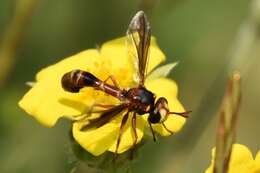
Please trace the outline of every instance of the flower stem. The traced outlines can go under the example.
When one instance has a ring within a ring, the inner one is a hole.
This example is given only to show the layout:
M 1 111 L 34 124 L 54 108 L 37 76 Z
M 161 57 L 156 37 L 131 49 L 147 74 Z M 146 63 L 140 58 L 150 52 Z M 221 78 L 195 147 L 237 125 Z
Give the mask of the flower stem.
M 217 131 L 216 150 L 214 169 L 214 173 L 227 173 L 228 171 L 229 162 L 232 149 L 232 144 L 234 143 L 235 139 L 236 131 L 236 127 L 238 115 L 238 111 L 240 107 L 241 97 L 241 79 L 240 74 L 236 72 L 233 75 L 229 80 L 227 86 L 226 93 L 223 99 L 219 120 Z
M 3 36 L 2 41 L 0 44 L 0 62 L 1 66 L 0 71 L 0 87 L 3 86 L 8 76 L 8 75 L 12 69 L 15 61 L 15 56 L 16 52 L 22 41 L 22 38 L 30 20 L 34 9 L 35 9 L 36 4 L 37 0 L 17 0 L 16 5 L 16 6 L 13 18 L 6 28 Z

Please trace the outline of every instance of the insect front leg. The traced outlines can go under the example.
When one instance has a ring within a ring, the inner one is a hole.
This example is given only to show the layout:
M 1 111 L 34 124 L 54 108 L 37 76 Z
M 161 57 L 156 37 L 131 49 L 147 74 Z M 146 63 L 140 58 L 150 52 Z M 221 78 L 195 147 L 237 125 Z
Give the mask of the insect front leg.
M 153 130 L 151 122 L 148 121 L 149 126 L 152 133 L 153 139 L 155 143 L 156 141 L 156 139 L 154 130 Z
M 171 134 L 175 133 L 174 132 L 167 128 L 164 122 L 162 122 L 162 124 L 165 130 Z

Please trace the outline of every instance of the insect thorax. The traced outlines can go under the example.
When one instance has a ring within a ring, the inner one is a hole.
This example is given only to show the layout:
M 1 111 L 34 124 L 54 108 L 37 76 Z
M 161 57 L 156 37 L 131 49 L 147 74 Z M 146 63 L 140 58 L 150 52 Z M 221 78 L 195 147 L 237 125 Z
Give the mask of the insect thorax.
M 132 88 L 128 90 L 127 94 L 127 98 L 130 102 L 130 106 L 132 110 L 132 111 L 136 112 L 141 115 L 145 114 L 146 113 L 150 112 L 151 108 L 154 106 L 155 96 L 152 92 L 148 91 L 146 88 L 142 87 L 138 87 L 136 88 Z

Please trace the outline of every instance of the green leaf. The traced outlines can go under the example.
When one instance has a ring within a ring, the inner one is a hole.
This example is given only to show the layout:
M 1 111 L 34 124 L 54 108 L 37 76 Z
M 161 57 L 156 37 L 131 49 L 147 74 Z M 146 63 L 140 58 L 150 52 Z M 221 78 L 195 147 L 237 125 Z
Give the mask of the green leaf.
M 165 77 L 169 74 L 173 68 L 177 66 L 178 62 L 173 62 L 175 63 L 170 63 L 157 68 L 151 72 L 147 75 L 147 79 L 145 80 L 151 80 L 162 77 Z

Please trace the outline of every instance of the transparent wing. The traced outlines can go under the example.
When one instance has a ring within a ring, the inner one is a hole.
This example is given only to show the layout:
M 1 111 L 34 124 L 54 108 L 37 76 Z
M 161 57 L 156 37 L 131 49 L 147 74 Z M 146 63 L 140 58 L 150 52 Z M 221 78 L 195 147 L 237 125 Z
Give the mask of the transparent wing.
M 137 72 L 138 81 L 139 85 L 143 86 L 145 81 L 146 73 L 148 62 L 149 54 L 149 50 L 151 38 L 151 30 L 150 25 L 144 12 L 143 11 L 139 11 L 133 18 L 130 23 L 129 27 L 127 31 L 127 46 L 131 56 L 135 57 L 137 60 L 137 65 L 136 63 L 138 74 Z
M 101 114 L 98 118 L 89 120 L 89 122 L 88 124 L 83 126 L 80 130 L 83 131 L 85 131 L 92 128 L 98 128 L 102 126 L 108 122 L 113 118 L 118 115 L 124 110 L 125 110 L 127 106 L 125 104 L 121 104 L 121 105 L 116 106 L 109 109 L 101 112 Z

